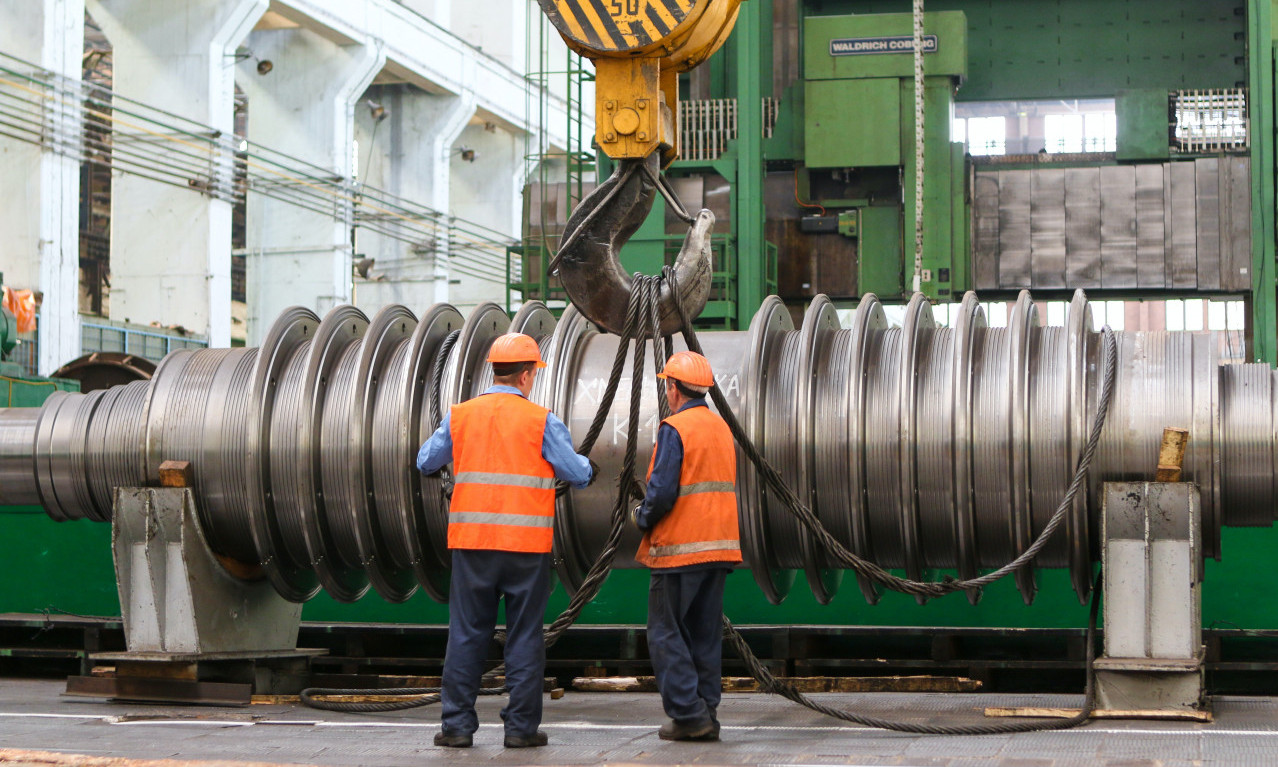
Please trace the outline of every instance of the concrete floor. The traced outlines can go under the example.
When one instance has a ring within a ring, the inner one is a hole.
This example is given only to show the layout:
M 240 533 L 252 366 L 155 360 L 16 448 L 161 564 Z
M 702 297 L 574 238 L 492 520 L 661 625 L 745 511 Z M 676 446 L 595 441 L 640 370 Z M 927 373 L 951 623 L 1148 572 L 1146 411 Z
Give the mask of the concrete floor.
M 438 727 L 436 707 L 386 714 L 337 714 L 284 704 L 235 709 L 133 705 L 61 696 L 64 685 L 56 680 L 0 680 L 0 748 L 51 751 L 82 757 L 335 765 L 497 764 L 594 764 L 821 765 L 963 767 L 1172 767 L 1278 764 L 1278 698 L 1219 698 L 1213 703 L 1217 719 L 1211 724 L 1103 720 L 1066 732 L 976 737 L 920 737 L 842 725 L 778 698 L 756 694 L 727 694 L 721 707 L 722 743 L 667 743 L 654 733 L 662 718 L 658 696 L 640 693 L 573 693 L 546 703 L 544 728 L 552 742 L 547 748 L 509 751 L 501 747 L 500 699 L 480 698 L 481 729 L 471 750 L 438 749 L 429 744 Z M 914 722 L 989 723 L 983 716 L 985 706 L 1066 706 L 1078 704 L 1077 695 L 891 694 L 821 694 L 820 699 L 867 713 Z M 0 764 L 50 764 L 0 750 Z

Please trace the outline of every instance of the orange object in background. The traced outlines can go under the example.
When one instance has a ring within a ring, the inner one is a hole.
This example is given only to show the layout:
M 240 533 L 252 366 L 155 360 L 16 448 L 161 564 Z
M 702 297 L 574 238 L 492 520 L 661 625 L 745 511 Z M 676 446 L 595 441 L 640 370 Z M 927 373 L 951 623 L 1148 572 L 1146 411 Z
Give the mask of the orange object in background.
M 36 301 L 32 290 L 15 290 L 5 285 L 2 307 L 13 314 L 17 321 L 17 332 L 21 334 L 36 330 Z

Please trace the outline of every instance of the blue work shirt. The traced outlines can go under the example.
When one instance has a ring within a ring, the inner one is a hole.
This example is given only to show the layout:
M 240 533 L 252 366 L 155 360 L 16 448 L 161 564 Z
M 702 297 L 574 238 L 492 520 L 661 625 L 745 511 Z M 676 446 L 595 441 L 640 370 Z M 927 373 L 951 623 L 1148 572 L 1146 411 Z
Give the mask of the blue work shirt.
M 672 509 L 679 496 L 679 485 L 683 456 L 682 440 L 677 430 L 668 423 L 663 422 L 659 427 L 655 449 L 655 457 L 644 500 L 635 516 L 638 528 L 646 533 L 654 528 Z M 731 569 L 733 564 L 722 562 L 707 562 L 671 568 L 661 568 L 658 572 L 665 574 L 708 569 Z M 683 404 L 677 413 L 695 407 L 708 407 L 705 398 L 694 398 Z
M 557 477 L 578 488 L 586 488 L 591 478 L 591 469 L 588 458 L 575 452 L 568 427 L 553 413 L 547 413 L 542 442 L 542 457 L 551 464 Z M 433 474 L 453 460 L 453 445 L 450 428 L 451 411 L 431 436 L 420 448 L 416 463 L 418 470 L 424 474 Z M 523 397 L 522 393 L 515 387 L 496 384 L 488 388 L 483 394 L 512 394 Z

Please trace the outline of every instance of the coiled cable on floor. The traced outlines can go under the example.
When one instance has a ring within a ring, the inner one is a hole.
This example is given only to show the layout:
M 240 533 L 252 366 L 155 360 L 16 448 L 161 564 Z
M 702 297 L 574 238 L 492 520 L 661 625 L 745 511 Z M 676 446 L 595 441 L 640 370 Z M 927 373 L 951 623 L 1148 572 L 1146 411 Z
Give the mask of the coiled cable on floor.
M 757 658 L 742 635 L 724 614 L 723 621 L 725 637 L 745 662 L 751 676 L 757 681 L 764 692 L 777 694 L 816 712 L 844 721 L 868 727 L 908 733 L 936 735 L 982 735 L 1007 734 L 1067 729 L 1086 723 L 1095 708 L 1095 676 L 1093 668 L 1095 657 L 1095 639 L 1100 601 L 1100 587 L 1101 575 L 1098 571 L 1092 594 L 1086 638 L 1086 679 L 1083 704 L 1079 712 L 1072 717 L 1048 721 L 1023 721 L 985 725 L 941 725 L 905 723 L 872 716 L 830 706 L 812 699 L 792 685 L 777 679 Z

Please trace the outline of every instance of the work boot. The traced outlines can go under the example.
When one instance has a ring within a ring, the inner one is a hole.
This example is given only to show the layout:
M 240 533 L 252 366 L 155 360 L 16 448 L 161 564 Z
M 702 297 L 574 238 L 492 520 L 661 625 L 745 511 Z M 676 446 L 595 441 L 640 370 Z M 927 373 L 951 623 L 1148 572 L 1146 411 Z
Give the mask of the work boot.
M 717 717 L 717 709 L 708 706 L 709 715 L 713 726 L 713 731 L 711 735 L 706 737 L 705 740 L 719 740 L 720 730 L 720 723 Z
M 547 745 L 548 741 L 548 736 L 544 731 L 538 730 L 533 734 L 524 736 L 506 734 L 504 740 L 504 746 L 507 748 L 518 748 L 539 747 Z
M 719 728 L 712 719 L 707 718 L 705 721 L 691 725 L 681 724 L 672 720 L 661 726 L 658 732 L 659 737 L 664 740 L 686 741 L 709 740 L 717 740 Z
M 473 744 L 473 735 L 464 733 L 451 733 L 445 730 L 442 730 L 434 736 L 434 745 L 437 746 L 455 748 L 470 748 Z

